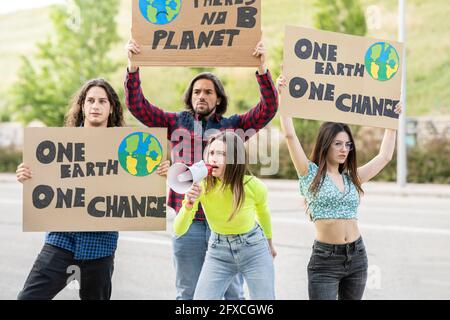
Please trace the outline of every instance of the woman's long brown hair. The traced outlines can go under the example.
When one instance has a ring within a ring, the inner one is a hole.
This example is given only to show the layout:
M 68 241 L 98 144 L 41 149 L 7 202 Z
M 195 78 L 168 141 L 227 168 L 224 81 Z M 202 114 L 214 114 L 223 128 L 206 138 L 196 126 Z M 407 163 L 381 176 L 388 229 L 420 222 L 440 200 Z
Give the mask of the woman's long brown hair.
M 229 217 L 228 221 L 232 220 L 240 209 L 245 201 L 244 182 L 244 177 L 248 169 L 248 158 L 243 140 L 238 135 L 233 132 L 225 131 L 211 137 L 205 149 L 204 157 L 206 162 L 208 158 L 210 145 L 216 140 L 221 141 L 225 144 L 226 162 L 223 181 L 221 183 L 221 191 L 225 191 L 228 187 L 231 189 L 233 196 L 233 210 Z M 209 175 L 206 179 L 205 194 L 214 189 L 219 180 L 218 178 Z
M 327 172 L 327 164 L 326 160 L 329 149 L 338 133 L 343 132 L 347 133 L 354 147 L 355 146 L 353 137 L 350 129 L 348 125 L 342 123 L 326 122 L 321 125 L 314 149 L 313 150 L 310 158 L 318 167 L 318 171 L 310 186 L 310 192 L 314 195 L 316 195 L 324 180 Z M 360 195 L 364 193 L 363 189 L 362 189 L 360 180 L 357 174 L 357 160 L 355 147 L 349 153 L 345 162 L 339 165 L 339 173 L 344 173 L 348 175 Z

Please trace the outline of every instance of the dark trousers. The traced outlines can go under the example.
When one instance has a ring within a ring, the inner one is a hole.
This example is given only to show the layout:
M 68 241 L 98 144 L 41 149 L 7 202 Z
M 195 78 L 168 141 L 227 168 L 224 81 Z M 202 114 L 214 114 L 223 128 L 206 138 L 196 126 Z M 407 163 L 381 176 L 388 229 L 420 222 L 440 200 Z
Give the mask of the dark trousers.
M 365 289 L 367 278 L 368 260 L 364 244 L 361 237 L 354 242 L 348 244 L 338 245 L 328 244 L 317 241 L 314 242 L 313 249 L 310 261 L 308 265 L 308 284 L 309 298 L 312 300 L 342 300 L 361 300 Z
M 76 279 L 79 283 L 79 295 L 81 300 L 109 300 L 110 298 L 112 289 L 111 280 L 114 268 L 114 255 L 98 259 L 90 260 L 75 260 L 73 253 L 61 248 L 47 244 L 45 244 L 37 258 L 24 285 L 23 289 L 18 296 L 18 300 L 49 300 L 54 298 L 72 280 Z

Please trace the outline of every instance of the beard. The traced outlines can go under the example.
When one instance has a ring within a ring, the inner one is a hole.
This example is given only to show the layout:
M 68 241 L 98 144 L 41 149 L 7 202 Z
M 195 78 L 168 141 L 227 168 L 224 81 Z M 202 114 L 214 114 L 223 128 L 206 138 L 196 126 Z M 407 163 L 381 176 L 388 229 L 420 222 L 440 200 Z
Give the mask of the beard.
M 200 116 L 203 117 L 207 117 L 213 113 L 215 112 L 216 108 L 216 107 L 213 108 L 204 110 L 200 110 L 197 108 L 194 109 L 194 112 Z

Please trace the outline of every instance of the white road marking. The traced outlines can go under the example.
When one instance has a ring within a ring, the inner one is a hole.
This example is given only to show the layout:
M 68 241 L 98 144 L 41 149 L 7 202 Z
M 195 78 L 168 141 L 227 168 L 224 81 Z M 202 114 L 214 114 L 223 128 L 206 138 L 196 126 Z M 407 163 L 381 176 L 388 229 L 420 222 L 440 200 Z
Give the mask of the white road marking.
M 427 280 L 421 280 L 420 282 L 423 284 L 429 285 L 438 286 L 450 287 L 450 283 L 449 281 L 431 280 L 425 279 Z
M 167 240 L 160 240 L 147 238 L 129 237 L 125 237 L 121 236 L 120 235 L 119 240 L 126 241 L 144 243 L 154 244 L 163 245 L 171 245 L 171 241 Z
M 368 224 L 359 224 L 360 228 L 364 230 L 391 231 L 396 232 L 417 233 L 437 235 L 441 235 L 450 236 L 450 230 L 445 229 L 431 228 L 424 228 L 401 226 L 386 225 Z M 164 240 L 147 238 L 135 237 L 121 236 L 119 239 L 124 241 L 146 243 L 150 244 L 163 245 L 171 245 L 171 240 Z M 272 222 L 283 223 L 301 225 L 308 226 L 312 222 L 297 219 L 287 218 L 272 218 Z
M 13 204 L 17 205 L 22 204 L 22 200 L 12 199 L 2 198 L 1 200 L 0 198 L 0 203 L 3 204 Z
M 419 233 L 439 235 L 450 235 L 450 229 L 430 228 L 409 227 L 405 226 L 384 225 L 372 224 L 359 224 L 360 228 L 364 230 L 364 229 L 368 230 L 391 231 L 400 232 L 415 233 Z M 291 224 L 295 224 L 306 225 L 312 223 L 312 222 L 304 220 L 289 218 L 279 218 L 275 217 L 271 219 L 274 222 L 279 222 Z

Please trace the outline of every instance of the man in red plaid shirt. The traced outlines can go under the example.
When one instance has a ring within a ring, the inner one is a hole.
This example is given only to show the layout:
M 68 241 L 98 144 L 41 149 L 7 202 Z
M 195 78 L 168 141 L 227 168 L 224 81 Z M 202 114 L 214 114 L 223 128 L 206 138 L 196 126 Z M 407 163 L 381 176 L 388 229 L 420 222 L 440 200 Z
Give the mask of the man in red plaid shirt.
M 250 110 L 243 114 L 236 114 L 227 118 L 223 116 L 227 110 L 228 100 L 221 82 L 216 76 L 210 73 L 201 73 L 192 80 L 184 95 L 185 110 L 180 112 L 167 112 L 150 103 L 144 96 L 142 91 L 138 68 L 132 66 L 130 59 L 132 55 L 140 53 L 140 47 L 132 38 L 126 46 L 128 57 L 128 70 L 125 82 L 125 91 L 126 103 L 130 111 L 140 122 L 149 127 L 168 127 L 168 137 L 172 151 L 171 157 L 173 162 L 182 162 L 190 165 L 201 160 L 208 137 L 207 131 L 244 129 L 246 139 L 249 135 L 248 132 L 255 133 L 268 124 L 275 115 L 278 107 L 278 100 L 277 93 L 270 74 L 265 65 L 266 57 L 266 50 L 262 42 L 258 43 L 253 54 L 261 60 L 256 75 L 260 90 L 260 101 Z M 176 272 L 177 299 L 192 299 L 206 253 L 210 231 L 202 209 L 200 205 L 189 231 L 181 237 L 174 237 L 173 242 L 174 261 Z M 243 299 L 242 277 L 236 277 L 224 295 L 225 299 Z M 168 205 L 178 212 L 181 207 L 184 196 L 169 190 Z

